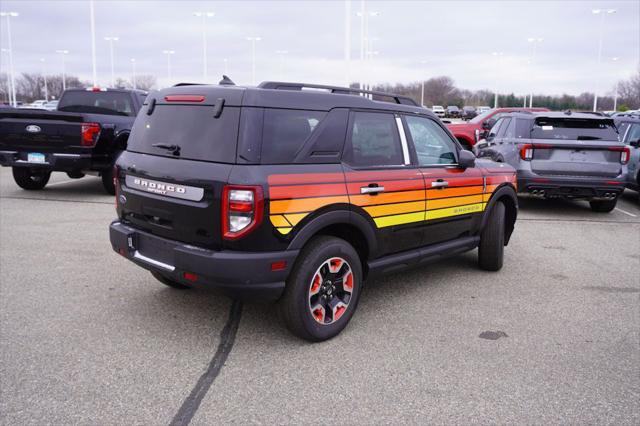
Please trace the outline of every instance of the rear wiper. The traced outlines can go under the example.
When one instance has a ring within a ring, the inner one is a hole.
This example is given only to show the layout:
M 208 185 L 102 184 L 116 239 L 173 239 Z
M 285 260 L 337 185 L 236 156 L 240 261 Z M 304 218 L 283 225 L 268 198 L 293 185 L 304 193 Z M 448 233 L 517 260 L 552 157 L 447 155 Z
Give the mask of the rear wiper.
M 151 146 L 164 149 L 171 151 L 174 156 L 179 156 L 180 154 L 180 149 L 181 149 L 179 145 L 172 144 L 168 144 L 158 143 Z
M 577 137 L 577 140 L 598 140 L 602 139 L 600 137 L 585 135 L 581 135 Z

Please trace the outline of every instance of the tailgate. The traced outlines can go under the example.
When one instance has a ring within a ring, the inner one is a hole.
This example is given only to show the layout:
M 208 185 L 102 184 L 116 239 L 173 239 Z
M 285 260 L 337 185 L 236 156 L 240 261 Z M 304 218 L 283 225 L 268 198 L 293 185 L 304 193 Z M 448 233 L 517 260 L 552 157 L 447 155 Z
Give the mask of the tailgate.
M 25 150 L 43 152 L 54 152 L 61 148 L 76 147 L 80 152 L 81 148 L 83 116 L 79 114 L 39 111 L 13 111 L 0 113 L 0 150 L 9 150 L 18 151 Z
M 576 141 L 567 142 L 549 141 L 541 141 L 533 144 L 534 151 L 531 166 L 533 172 L 540 175 L 591 177 L 603 177 L 611 178 L 619 176 L 622 172 L 621 157 L 622 146 L 616 143 L 580 143 Z

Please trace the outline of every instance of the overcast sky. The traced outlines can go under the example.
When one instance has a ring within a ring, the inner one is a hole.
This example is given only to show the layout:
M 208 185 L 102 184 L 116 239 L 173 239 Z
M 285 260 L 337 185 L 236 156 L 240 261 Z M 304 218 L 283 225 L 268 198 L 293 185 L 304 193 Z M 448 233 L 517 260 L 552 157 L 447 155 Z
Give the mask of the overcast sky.
M 493 90 L 497 85 L 501 92 L 561 94 L 595 90 L 595 78 L 601 75 L 603 91 L 609 90 L 617 79 L 628 77 L 638 69 L 640 45 L 640 1 L 370 1 L 366 1 L 367 10 L 380 13 L 370 19 L 370 36 L 378 53 L 366 67 L 360 65 L 360 0 L 351 0 L 351 80 L 355 81 L 367 73 L 374 82 L 405 83 L 439 75 L 450 75 L 460 88 Z M 127 78 L 131 76 L 131 58 L 135 58 L 138 74 L 156 74 L 160 85 L 167 85 L 167 61 L 161 50 L 172 49 L 172 83 L 182 81 L 199 82 L 203 80 L 201 20 L 193 16 L 193 11 L 213 11 L 215 16 L 207 20 L 208 72 L 210 82 L 217 82 L 223 71 L 226 57 L 230 77 L 239 84 L 251 84 L 251 45 L 246 36 L 259 36 L 263 39 L 256 44 L 256 80 L 284 80 L 332 84 L 343 84 L 347 75 L 344 61 L 345 31 L 345 1 L 104 1 L 96 0 L 95 9 L 98 82 L 105 87 L 110 81 L 109 48 L 104 36 L 117 36 L 121 39 L 115 44 L 115 75 Z M 91 81 L 90 9 L 88 1 L 29 1 L 1 0 L 1 10 L 21 13 L 11 21 L 15 72 L 37 72 L 43 68 L 39 58 L 45 58 L 46 73 L 60 73 L 62 65 L 57 49 L 68 49 L 67 72 Z M 618 13 L 605 16 L 603 29 L 604 39 L 601 67 L 597 66 L 600 17 L 592 14 L 594 8 L 614 8 Z M 543 37 L 532 65 L 527 65 L 532 49 L 527 37 Z M 6 21 L 3 17 L 0 42 L 3 48 L 8 48 Z M 282 75 L 276 50 L 286 50 Z M 6 51 L 2 57 L 2 71 L 9 69 Z M 493 52 L 503 52 L 501 67 Z

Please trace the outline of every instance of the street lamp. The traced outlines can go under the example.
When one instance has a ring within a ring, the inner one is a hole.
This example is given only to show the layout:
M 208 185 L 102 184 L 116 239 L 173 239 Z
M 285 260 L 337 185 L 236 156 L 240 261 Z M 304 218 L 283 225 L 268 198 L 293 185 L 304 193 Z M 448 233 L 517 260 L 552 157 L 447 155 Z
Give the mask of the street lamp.
M 13 100 L 11 86 L 10 74 L 10 70 L 9 69 L 7 84 L 7 90 L 8 102 L 11 107 L 13 104 Z M 4 48 L 0 48 L 0 52 L 9 54 L 10 53 L 9 49 Z M 0 66 L 3 62 L 4 63 L 1 59 L 0 62 Z
M 167 73 L 168 83 L 170 86 L 171 78 L 171 59 L 170 61 L 171 55 L 175 54 L 175 51 L 173 50 L 163 50 L 162 53 L 167 55 Z
M 279 57 L 279 80 L 281 81 L 283 80 L 283 76 L 284 60 L 285 55 L 289 53 L 287 50 L 276 50 L 276 52 L 275 52 Z
M 10 18 L 19 16 L 18 12 L 0 12 L 0 17 L 6 17 L 7 25 L 7 33 L 9 60 L 10 82 L 10 89 L 11 93 L 10 100 L 10 104 L 12 99 L 12 105 L 14 108 L 17 107 L 16 93 L 15 82 L 15 76 L 13 62 L 13 57 L 12 40 L 11 31 Z
M 202 18 L 202 31 L 203 53 L 203 75 L 204 83 L 206 83 L 207 77 L 207 48 L 206 25 L 206 19 L 214 17 L 216 13 L 210 12 L 202 12 L 198 11 L 193 13 L 194 16 Z
M 599 84 L 601 76 L 601 61 L 603 41 L 604 17 L 607 15 L 611 15 L 616 13 L 616 9 L 593 9 L 592 12 L 593 15 L 600 15 L 599 43 L 598 48 L 598 65 L 596 81 L 596 89 L 594 94 L 594 98 L 593 111 L 597 111 L 598 93 L 600 84 Z
M 613 111 L 616 112 L 617 110 L 617 103 L 619 88 L 619 80 L 616 80 L 614 91 L 614 98 Z M 611 58 L 611 61 L 616 62 L 619 60 L 619 57 L 615 57 Z
M 530 43 L 532 43 L 532 53 L 530 65 L 530 74 L 531 76 L 532 66 L 535 60 L 537 49 L 537 45 L 543 41 L 543 38 L 542 38 L 531 37 L 526 40 Z M 529 101 L 529 108 L 532 108 L 533 100 L 533 88 L 532 86 Z
M 131 58 L 130 61 L 132 65 L 132 85 L 133 89 L 136 89 L 137 88 L 136 81 L 136 60 L 135 58 Z
M 44 83 L 44 90 L 45 100 L 48 101 L 48 94 L 47 79 L 45 65 L 45 58 L 40 58 L 40 62 L 42 63 L 42 71 Z
M 92 68 L 93 88 L 98 87 L 97 78 L 96 52 L 95 29 L 95 20 L 94 5 L 94 1 L 90 0 L 89 4 L 90 8 L 90 28 L 91 38 L 92 60 Z
M 110 46 L 110 50 L 111 72 L 111 88 L 115 87 L 114 66 L 114 50 L 113 45 L 114 47 L 114 42 L 119 40 L 119 37 L 111 36 L 106 36 L 108 37 L 104 37 L 104 40 L 108 41 Z
M 496 75 L 497 79 L 496 83 L 494 99 L 494 108 L 498 108 L 498 96 L 499 76 L 497 72 Z M 497 57 L 498 59 L 498 70 L 502 70 L 502 62 L 503 52 L 492 52 L 492 56 Z
M 68 50 L 56 50 L 55 52 L 62 55 L 62 75 L 63 91 L 67 90 L 66 89 L 66 77 L 65 60 L 65 56 L 70 53 L 69 52 Z
M 425 76 L 424 74 L 421 79 L 421 106 L 424 107 L 424 96 L 425 80 Z M 428 63 L 426 60 L 421 60 L 420 63 L 424 65 Z M 425 75 L 426 74 L 426 66 L 422 71 Z
M 252 85 L 255 85 L 255 55 L 255 46 L 257 41 L 261 41 L 261 37 L 255 36 L 250 36 L 245 38 L 251 42 L 252 50 Z

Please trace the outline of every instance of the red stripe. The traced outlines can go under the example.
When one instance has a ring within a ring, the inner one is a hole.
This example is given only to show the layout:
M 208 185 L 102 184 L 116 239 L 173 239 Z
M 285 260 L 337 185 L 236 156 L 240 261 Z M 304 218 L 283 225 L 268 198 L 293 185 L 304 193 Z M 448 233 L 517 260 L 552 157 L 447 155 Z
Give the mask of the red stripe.
M 379 180 L 395 180 L 418 179 L 422 178 L 419 169 L 412 169 L 408 170 L 389 170 L 353 172 L 346 172 L 346 178 L 348 182 L 361 181 L 367 181 L 376 182 Z
M 344 182 L 344 175 L 340 172 L 333 173 L 310 173 L 288 174 L 280 174 L 267 176 L 269 185 L 281 185 L 304 184 L 323 183 Z
M 297 198 L 342 195 L 346 195 L 346 190 L 344 182 L 338 184 L 303 185 L 287 186 L 274 186 L 269 188 L 270 200 Z
M 397 191 L 422 190 L 425 189 L 424 182 L 422 179 L 414 179 L 412 180 L 388 181 L 384 181 L 380 182 L 380 186 L 384 186 L 384 192 L 387 193 Z M 352 195 L 361 193 L 361 188 L 367 186 L 365 182 L 355 182 L 353 183 L 348 183 L 347 186 L 348 192 Z

